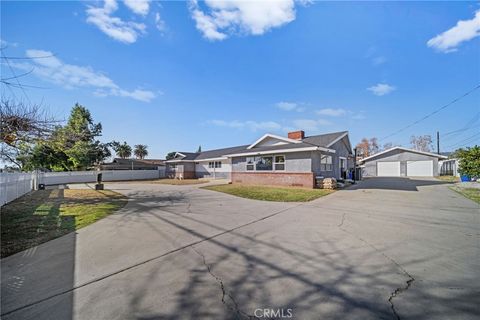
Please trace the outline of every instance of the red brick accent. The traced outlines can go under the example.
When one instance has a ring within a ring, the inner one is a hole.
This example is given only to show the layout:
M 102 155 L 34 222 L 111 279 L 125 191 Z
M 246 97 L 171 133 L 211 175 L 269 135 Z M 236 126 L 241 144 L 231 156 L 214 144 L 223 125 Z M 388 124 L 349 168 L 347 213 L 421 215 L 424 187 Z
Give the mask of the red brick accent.
M 303 140 L 305 135 L 305 132 L 301 130 L 299 131 L 289 132 L 288 134 L 288 138 L 290 139 L 299 140 Z
M 315 184 L 314 179 L 314 173 L 284 172 L 232 172 L 231 177 L 232 183 L 238 183 L 254 185 L 269 185 L 292 186 L 302 187 L 309 188 L 314 188 Z

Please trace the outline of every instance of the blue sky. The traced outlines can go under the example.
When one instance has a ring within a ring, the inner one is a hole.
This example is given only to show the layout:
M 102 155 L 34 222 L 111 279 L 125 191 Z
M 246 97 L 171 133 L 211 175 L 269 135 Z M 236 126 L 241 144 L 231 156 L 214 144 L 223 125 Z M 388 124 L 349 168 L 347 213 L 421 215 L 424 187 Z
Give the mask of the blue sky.
M 132 144 L 148 144 L 151 157 L 162 157 L 171 150 L 195 151 L 200 144 L 204 150 L 251 143 L 267 132 L 285 135 L 288 130 L 304 129 L 308 135 L 349 129 L 354 145 L 363 137 L 384 137 L 435 110 L 480 84 L 480 6 L 474 2 L 295 2 L 289 0 L 272 2 L 159 2 L 137 1 L 111 2 L 35 2 L 1 1 L 1 38 L 5 56 L 29 56 L 35 59 L 11 61 L 13 71 L 18 74 L 34 69 L 31 75 L 21 78 L 22 83 L 42 87 L 26 89 L 29 101 L 42 103 L 58 118 L 66 118 L 75 101 L 86 106 L 103 126 L 103 141 L 124 140 Z M 409 136 L 450 132 L 468 125 L 468 129 L 441 139 L 443 150 L 479 142 L 480 89 L 457 103 L 413 127 L 382 141 L 409 146 Z M 27 99 L 21 90 L 2 88 L 2 94 Z M 12 73 L 9 67 L 2 62 L 2 79 Z

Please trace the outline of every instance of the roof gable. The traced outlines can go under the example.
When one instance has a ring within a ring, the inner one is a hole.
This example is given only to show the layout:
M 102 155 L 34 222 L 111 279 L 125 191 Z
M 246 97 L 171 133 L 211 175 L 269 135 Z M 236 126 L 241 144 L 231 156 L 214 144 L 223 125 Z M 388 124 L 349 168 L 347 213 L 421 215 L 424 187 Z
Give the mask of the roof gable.
M 304 143 L 306 143 L 324 147 L 329 147 L 338 141 L 345 137 L 348 137 L 348 131 L 340 131 L 342 132 L 337 132 L 331 133 L 312 136 L 306 137 L 303 140 Z
M 257 147 L 277 146 L 289 144 L 295 144 L 303 142 L 300 140 L 296 140 L 271 134 L 266 134 L 247 147 L 247 149 L 251 149 Z
M 440 159 L 447 159 L 448 157 L 434 153 L 428 152 L 412 149 L 397 146 L 372 155 L 368 157 L 362 159 L 359 161 L 363 162 L 371 159 L 385 154 L 395 150 L 400 150 L 406 152 L 416 153 L 439 158 Z

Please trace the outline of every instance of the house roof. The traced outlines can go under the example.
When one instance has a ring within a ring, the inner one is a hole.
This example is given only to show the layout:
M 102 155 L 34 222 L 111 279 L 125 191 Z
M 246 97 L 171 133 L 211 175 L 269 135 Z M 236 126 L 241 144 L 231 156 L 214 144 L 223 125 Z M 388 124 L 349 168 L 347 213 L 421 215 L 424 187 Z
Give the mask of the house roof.
M 227 154 L 234 153 L 247 149 L 248 145 L 241 145 L 243 146 L 238 146 L 226 148 L 211 150 L 205 151 L 200 153 L 195 159 L 196 160 L 202 160 L 207 159 L 218 158 L 222 157 Z
M 368 157 L 361 159 L 360 162 L 364 162 L 371 159 L 382 155 L 395 150 L 403 150 L 401 151 L 416 153 L 439 158 L 440 159 L 447 159 L 448 157 L 434 153 L 422 151 L 421 151 L 398 146 L 391 148 L 378 153 L 372 155 Z
M 204 151 L 199 153 L 183 152 L 178 152 L 176 153 L 184 157 L 180 159 L 171 159 L 166 162 L 185 161 L 195 161 L 216 159 L 234 155 L 247 154 L 268 153 L 269 151 L 276 152 L 311 150 L 318 148 L 320 148 L 326 151 L 336 152 L 328 147 L 348 135 L 348 131 L 338 132 L 325 134 L 306 137 L 302 140 L 294 140 L 270 134 L 266 134 L 252 144 Z M 257 146 L 264 138 L 275 138 L 287 142 L 287 144 L 268 146 Z
M 302 140 L 302 142 L 325 147 L 329 147 L 346 135 L 348 135 L 348 131 L 340 131 L 342 132 L 337 132 L 331 133 L 312 136 L 306 137 Z
M 199 154 L 200 153 L 184 152 L 177 152 L 175 156 L 177 155 L 177 154 L 182 156 L 180 160 L 194 160 Z M 170 159 L 173 160 L 177 160 L 175 159 Z
M 291 139 L 286 137 L 282 137 L 277 135 L 267 133 L 250 145 L 246 147 L 248 148 L 246 149 L 251 149 L 263 141 L 268 138 L 271 138 L 282 141 L 286 143 L 296 143 L 294 144 L 301 143 L 301 141 L 299 140 Z
M 160 159 L 130 159 L 114 158 L 112 162 L 110 163 L 104 163 L 107 164 L 117 164 L 121 165 L 126 164 L 131 164 L 132 162 L 135 164 L 139 164 L 158 165 L 163 165 L 165 161 L 166 160 Z

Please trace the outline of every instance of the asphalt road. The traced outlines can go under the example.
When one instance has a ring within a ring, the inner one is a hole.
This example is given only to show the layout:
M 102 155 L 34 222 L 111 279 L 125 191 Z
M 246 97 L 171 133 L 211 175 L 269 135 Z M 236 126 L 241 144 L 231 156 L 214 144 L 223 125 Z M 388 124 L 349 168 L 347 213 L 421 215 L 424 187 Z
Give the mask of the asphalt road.
M 78 231 L 1 260 L 1 319 L 220 319 L 267 318 L 324 319 L 478 319 L 480 300 L 480 205 L 448 189 L 448 185 L 436 180 L 412 180 L 400 178 L 377 178 L 367 180 L 352 188 L 340 191 L 309 203 L 278 203 L 249 200 L 201 189 L 196 186 L 175 186 L 127 183 L 106 184 L 108 188 L 124 193 L 130 198 L 128 205 L 117 213 Z

